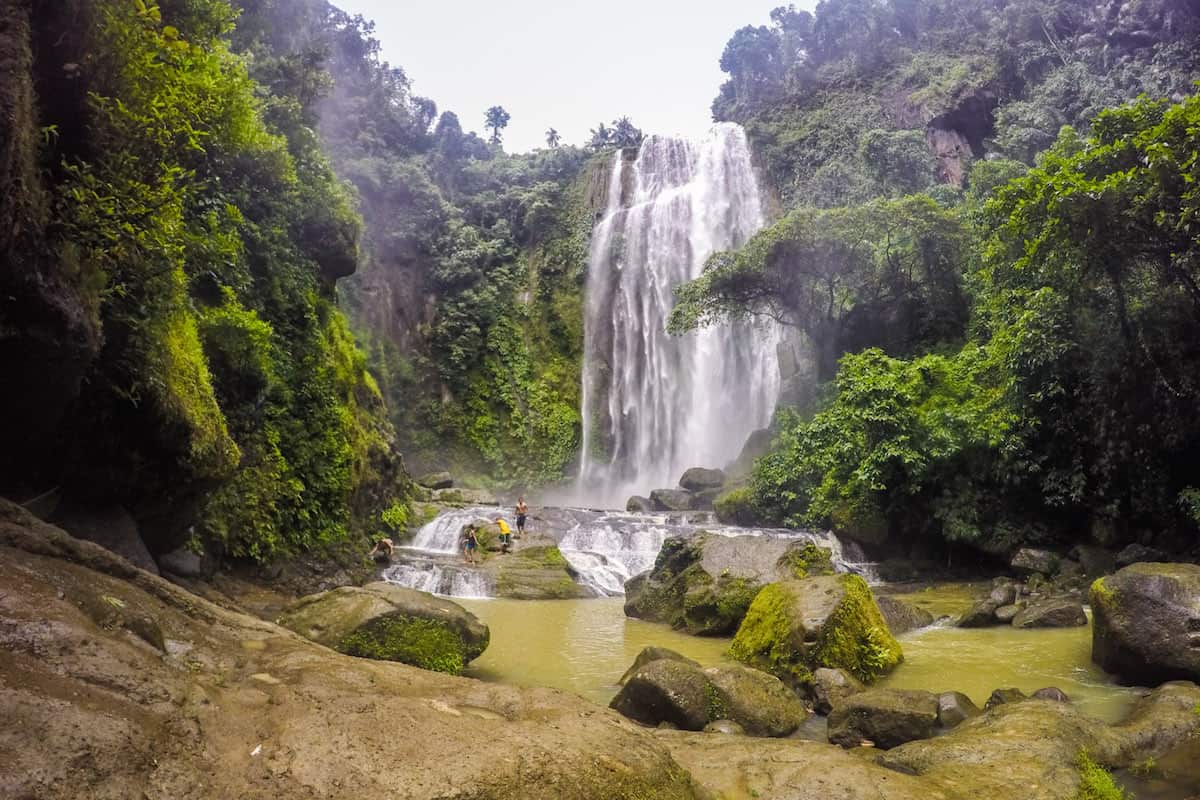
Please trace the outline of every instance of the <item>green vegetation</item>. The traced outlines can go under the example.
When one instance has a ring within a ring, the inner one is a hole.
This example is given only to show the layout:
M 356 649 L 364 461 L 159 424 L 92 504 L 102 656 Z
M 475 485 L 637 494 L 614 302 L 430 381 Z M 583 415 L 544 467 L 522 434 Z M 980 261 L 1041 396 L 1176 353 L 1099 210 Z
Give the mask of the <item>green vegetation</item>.
M 787 551 L 779 560 L 779 566 L 788 570 L 794 578 L 799 579 L 811 576 L 824 575 L 829 575 L 834 573 L 830 550 L 807 541 L 801 546 Z
M 40 99 L 42 187 L 48 194 L 43 247 L 59 272 L 50 284 L 63 308 L 78 298 L 101 344 L 79 373 L 70 421 L 60 433 L 69 451 L 41 479 L 60 483 L 68 493 L 138 507 L 172 508 L 172 520 L 154 523 L 152 545 L 177 544 L 182 538 L 223 555 L 263 559 L 335 544 L 376 524 L 383 506 L 404 502 L 407 490 L 380 395 L 334 301 L 334 281 L 355 271 L 361 226 L 349 191 L 336 177 L 312 128 L 312 102 L 294 87 L 265 88 L 230 49 L 237 11 L 224 0 L 163 0 L 159 3 L 101 0 L 76 6 L 67 31 L 57 15 L 38 16 L 35 37 L 65 49 L 31 69 L 60 82 L 63 60 L 87 79 L 84 89 L 53 91 Z M 22 286 L 14 293 L 31 297 L 44 289 Z
M 1093 528 L 1111 531 L 1111 545 L 1153 529 L 1166 549 L 1183 547 L 1197 532 L 1200 429 L 1191 413 L 1197 397 L 1200 280 L 1195 228 L 1199 98 L 1190 95 L 1200 15 L 1190 9 L 1162 25 L 1163 3 L 1150 2 L 1126 18 L 1108 18 L 1073 0 L 1006 4 L 827 0 L 813 14 L 778 8 L 770 26 L 742 29 L 730 41 L 721 62 L 730 77 L 713 106 L 716 117 L 744 123 L 787 212 L 735 252 L 714 254 L 700 278 L 679 288 L 670 326 L 675 332 L 746 317 L 767 317 L 791 327 L 809 344 L 822 388 L 806 406 L 777 414 L 772 450 L 756 463 L 748 488 L 731 491 L 716 503 L 721 518 L 970 543 L 995 553 L 1022 543 L 1065 541 Z
M 857 575 L 847 575 L 839 579 L 846 595 L 822 628 L 821 635 L 814 653 L 815 665 L 844 669 L 865 683 L 871 683 L 894 668 L 903 661 L 901 647 L 891 634 L 865 581 Z
M 399 661 L 426 669 L 453 674 L 459 674 L 471 657 L 461 637 L 445 625 L 432 620 L 401 615 L 393 615 L 380 618 L 368 625 L 359 628 L 345 638 L 336 649 L 351 656 L 381 660 Z
M 1099 764 L 1092 759 L 1086 751 L 1081 751 L 1078 757 L 1076 765 L 1080 773 L 1080 786 L 1075 800 L 1126 800 L 1130 796 L 1114 782 L 1112 775 Z

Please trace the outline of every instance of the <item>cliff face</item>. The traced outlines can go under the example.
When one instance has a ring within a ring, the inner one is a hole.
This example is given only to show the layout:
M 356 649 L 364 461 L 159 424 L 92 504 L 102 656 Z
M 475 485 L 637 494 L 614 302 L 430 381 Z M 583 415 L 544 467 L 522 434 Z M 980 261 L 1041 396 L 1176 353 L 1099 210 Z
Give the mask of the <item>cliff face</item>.
M 353 530 L 378 530 L 380 510 L 404 498 L 407 482 L 381 398 L 334 302 L 333 283 L 356 268 L 359 223 L 305 121 L 280 110 L 267 114 L 257 87 L 221 37 L 234 15 L 224 0 L 201 0 L 146 9 L 113 0 L 73 0 L 56 4 L 17 0 L 0 8 L 0 377 L 0 494 L 25 499 L 55 488 L 71 503 L 126 506 L 136 517 L 152 550 L 167 550 L 188 539 L 218 553 L 265 558 L 336 540 Z
M 57 458 L 56 433 L 65 412 L 78 395 L 82 378 L 99 351 L 100 335 L 94 298 L 85 298 L 78 270 L 47 246 L 50 198 L 40 149 L 43 137 L 59 134 L 43 127 L 37 96 L 55 95 L 71 115 L 84 116 L 84 110 L 71 102 L 79 93 L 61 85 L 72 72 L 70 43 L 49 44 L 35 37 L 33 0 L 17 0 L 0 8 L 0 365 L 6 390 L 0 394 L 0 476 L 0 486 L 26 493 L 45 486 Z

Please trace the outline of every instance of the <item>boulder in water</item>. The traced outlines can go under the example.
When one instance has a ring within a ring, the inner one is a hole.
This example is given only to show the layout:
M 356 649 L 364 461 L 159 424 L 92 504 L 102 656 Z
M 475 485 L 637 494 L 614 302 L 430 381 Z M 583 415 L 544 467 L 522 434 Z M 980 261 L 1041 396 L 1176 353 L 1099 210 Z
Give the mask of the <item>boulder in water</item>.
M 1070 702 L 1067 694 L 1056 687 L 1046 687 L 1036 691 L 1031 695 L 1031 699 L 1045 700 L 1055 702 L 1066 703 Z
M 656 489 L 649 494 L 654 511 L 686 511 L 693 509 L 693 496 L 691 492 L 680 489 Z
M 644 647 L 636 658 L 634 662 L 618 681 L 618 685 L 625 685 L 632 676 L 643 667 L 654 661 L 663 660 L 671 660 L 683 662 L 697 667 L 701 666 L 697 662 L 684 656 L 673 650 L 666 648 L 654 646 Z
M 1060 558 L 1057 554 L 1047 550 L 1035 548 L 1020 548 L 1013 556 L 1009 563 L 1012 569 L 1023 574 L 1039 574 L 1047 576 L 1054 574 L 1058 569 Z
M 373 659 L 398 661 L 441 672 L 457 673 L 487 648 L 490 636 L 488 627 L 456 603 L 427 593 L 387 583 L 377 582 L 361 587 L 344 587 L 302 598 L 287 608 L 277 622 L 309 639 L 346 654 Z
M 1016 703 L 1028 699 L 1028 695 L 1016 688 L 1001 688 L 993 691 L 985 705 L 985 710 L 990 710 L 1001 705 Z
M 867 684 L 894 669 L 903 659 L 901 647 L 890 632 L 870 589 L 860 576 L 838 575 L 777 582 L 764 587 L 754 599 L 731 645 L 730 653 L 740 661 L 772 673 L 794 687 L 808 686 L 812 680 L 812 671 L 820 667 L 842 668 Z
M 1063 599 L 1052 599 L 1029 604 L 1012 618 L 1012 626 L 1019 628 L 1070 627 L 1087 625 L 1087 617 L 1081 604 L 1075 601 Z
M 821 714 L 828 715 L 835 704 L 852 695 L 864 691 L 866 687 L 857 679 L 842 669 L 819 668 L 813 671 L 813 677 L 810 692 L 812 696 L 814 710 Z
M 449 489 L 454 486 L 454 481 L 450 473 L 446 471 L 438 471 L 424 474 L 414 480 L 420 486 L 433 490 L 440 490 Z
M 887 595 L 878 595 L 876 600 L 892 634 L 898 635 L 933 624 L 934 618 L 931 613 L 912 604 Z
M 636 513 L 651 513 L 654 509 L 653 502 L 648 498 L 635 495 L 629 498 L 626 504 L 626 511 Z
M 691 492 L 702 492 L 707 490 L 718 489 L 726 483 L 726 474 L 721 469 L 709 469 L 698 467 L 694 467 L 687 470 L 679 480 L 679 484 L 682 488 Z
M 665 541 L 650 572 L 626 582 L 625 612 L 630 616 L 668 624 L 696 635 L 727 635 L 736 631 L 756 594 L 768 582 L 782 578 L 833 572 L 829 551 L 808 542 L 752 536 L 724 536 L 702 533 L 689 538 L 672 536 Z
M 643 724 L 654 726 L 667 722 L 686 730 L 699 731 L 715 720 L 732 720 L 751 736 L 785 736 L 794 731 L 808 714 L 798 697 L 773 676 L 743 667 L 717 667 L 702 669 L 692 661 L 665 658 L 653 660 L 634 670 L 609 705 L 620 713 Z
M 1090 601 L 1093 612 L 1092 660 L 1106 671 L 1117 674 L 1123 680 L 1149 686 L 1176 679 L 1200 680 L 1200 566 L 1180 563 L 1138 563 L 1126 567 L 1110 576 L 1096 580 L 1091 586 Z
M 993 626 L 1001 623 L 996 616 L 999 605 L 993 600 L 989 598 L 977 602 L 958 620 L 957 627 L 964 628 L 979 628 Z
M 971 718 L 979 716 L 982 712 L 974 702 L 963 693 L 951 691 L 938 695 L 938 724 L 945 729 L 951 729 Z
M 577 581 L 577 574 L 563 555 L 551 537 L 527 534 L 510 553 L 488 559 L 482 569 L 489 575 L 497 597 L 525 600 L 582 598 L 593 596 L 592 592 Z
M 1000 607 L 994 612 L 994 616 L 998 623 L 1006 624 L 1011 624 L 1013 620 L 1021 611 L 1021 607 L 1014 604 Z
M 835 704 L 829 716 L 829 742 L 846 747 L 855 747 L 867 742 L 883 749 L 889 749 L 914 740 L 928 738 L 933 735 L 938 725 L 939 713 L 938 697 L 928 691 L 888 689 L 870 689 L 846 698 Z
M 715 510 L 715 505 L 716 501 L 722 494 L 723 490 L 719 488 L 696 491 L 693 496 L 693 508 L 696 510 L 711 511 Z

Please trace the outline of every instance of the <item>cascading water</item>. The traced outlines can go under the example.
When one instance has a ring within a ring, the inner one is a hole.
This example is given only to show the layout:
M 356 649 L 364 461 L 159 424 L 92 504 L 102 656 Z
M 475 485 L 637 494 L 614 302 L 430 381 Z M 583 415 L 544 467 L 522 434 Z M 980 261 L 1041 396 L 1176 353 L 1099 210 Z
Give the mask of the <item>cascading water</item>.
M 419 530 L 410 545 L 398 549 L 397 558 L 399 562 L 384 570 L 382 577 L 385 581 L 445 596 L 465 598 L 485 598 L 494 596 L 493 580 L 489 574 L 462 564 L 459 558 L 459 538 L 463 527 L 469 523 L 494 519 L 498 514 L 496 507 L 469 507 L 444 512 Z
M 605 507 L 622 506 L 628 495 L 674 485 L 681 473 L 690 466 L 722 466 L 736 457 L 751 431 L 767 425 L 778 397 L 779 383 L 776 349 L 781 337 L 775 326 L 739 324 L 717 326 L 676 338 L 666 333 L 675 286 L 699 276 L 710 254 L 738 247 L 763 225 L 762 207 L 745 134 L 739 126 L 720 123 L 700 142 L 655 136 L 647 139 L 632 162 L 619 151 L 614 158 L 606 213 L 593 232 L 587 287 L 583 381 L 583 440 L 578 499 Z

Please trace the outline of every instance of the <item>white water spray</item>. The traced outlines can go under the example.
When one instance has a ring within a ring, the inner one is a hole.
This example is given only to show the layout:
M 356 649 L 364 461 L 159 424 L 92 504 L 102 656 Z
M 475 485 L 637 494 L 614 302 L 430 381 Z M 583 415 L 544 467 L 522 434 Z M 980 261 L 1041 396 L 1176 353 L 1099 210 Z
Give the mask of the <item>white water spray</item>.
M 647 139 L 632 162 L 618 152 L 614 159 L 606 214 L 594 229 L 590 254 L 585 315 L 585 348 L 583 372 L 583 441 L 578 498 L 592 504 L 620 508 L 629 495 L 674 485 L 682 472 L 690 466 L 723 466 L 737 456 L 749 433 L 768 424 L 780 390 L 776 348 L 781 338 L 776 326 L 720 325 L 680 337 L 669 336 L 665 329 L 677 285 L 699 276 L 710 254 L 740 246 L 763 225 L 762 207 L 745 134 L 739 126 L 720 123 L 700 142 L 655 136 Z

